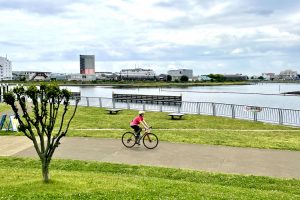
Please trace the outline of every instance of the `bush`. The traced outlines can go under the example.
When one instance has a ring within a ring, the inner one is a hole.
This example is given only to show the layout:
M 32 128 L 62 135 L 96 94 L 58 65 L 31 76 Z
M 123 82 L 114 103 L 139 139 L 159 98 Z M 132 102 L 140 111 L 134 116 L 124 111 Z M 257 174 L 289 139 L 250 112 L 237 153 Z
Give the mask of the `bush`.
M 182 77 L 181 75 L 180 81 L 183 82 L 188 82 L 189 78 L 187 76 L 183 75 Z

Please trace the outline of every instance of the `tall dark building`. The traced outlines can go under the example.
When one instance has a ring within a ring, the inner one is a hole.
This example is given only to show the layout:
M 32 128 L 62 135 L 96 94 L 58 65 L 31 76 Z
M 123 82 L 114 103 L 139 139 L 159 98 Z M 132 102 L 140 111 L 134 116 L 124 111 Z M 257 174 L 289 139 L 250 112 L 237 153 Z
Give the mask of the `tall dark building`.
M 93 55 L 80 55 L 80 74 L 95 74 L 95 56 Z

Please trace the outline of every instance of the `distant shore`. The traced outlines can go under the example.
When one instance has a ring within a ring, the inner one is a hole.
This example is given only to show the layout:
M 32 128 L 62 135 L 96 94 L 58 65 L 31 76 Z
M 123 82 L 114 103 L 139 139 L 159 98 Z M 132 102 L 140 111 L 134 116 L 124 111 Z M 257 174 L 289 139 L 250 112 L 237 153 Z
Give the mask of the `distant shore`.
M 300 95 L 300 91 L 294 91 L 292 92 L 286 92 L 282 94 L 289 95 Z
M 61 86 L 107 86 L 117 88 L 146 88 L 161 87 L 165 88 L 174 87 L 185 87 L 206 86 L 216 86 L 237 85 L 249 85 L 254 83 L 246 82 L 122 82 L 124 83 L 116 82 L 109 82 L 95 83 L 85 82 L 87 83 L 81 82 L 76 83 L 72 82 L 56 82 Z M 33 82 L 8 82 L 9 85 L 13 85 L 20 84 L 27 85 L 38 84 L 42 82 L 35 82 L 31 81 Z
M 57 83 L 61 86 L 98 86 L 118 88 L 167 88 L 174 87 L 181 88 L 192 87 L 215 86 L 221 86 L 240 85 L 244 85 L 263 84 L 267 83 L 269 84 L 276 83 L 278 84 L 283 83 L 287 83 L 300 84 L 300 82 L 298 81 L 252 81 L 230 82 L 168 82 L 156 81 L 158 82 L 150 81 L 106 81 L 100 82 L 102 81 L 92 82 L 81 82 L 57 81 Z M 5 81 L 1 82 L 0 83 L 7 83 L 10 85 L 14 85 L 19 84 L 28 85 L 44 83 L 44 81 L 42 82 L 30 81 L 26 82 L 16 81 Z

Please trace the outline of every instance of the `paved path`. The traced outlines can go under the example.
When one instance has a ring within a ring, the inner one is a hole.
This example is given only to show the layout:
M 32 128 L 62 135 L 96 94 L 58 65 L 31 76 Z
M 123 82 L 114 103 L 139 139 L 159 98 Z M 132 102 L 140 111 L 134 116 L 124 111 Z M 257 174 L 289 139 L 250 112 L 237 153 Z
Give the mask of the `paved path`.
M 29 148 L 32 146 L 33 146 L 30 140 L 25 137 L 17 137 L 5 136 L 1 136 L 0 139 L 0 156 L 10 156 L 15 154 L 21 151 Z
M 62 139 L 62 143 L 55 153 L 54 157 L 57 158 L 83 160 L 92 160 L 104 162 L 157 166 L 191 169 L 201 170 L 215 172 L 259 175 L 286 178 L 295 178 L 300 179 L 300 151 L 263 150 L 263 149 L 229 147 L 219 146 L 171 143 L 165 142 L 160 142 L 158 147 L 153 150 L 149 150 L 142 146 L 136 147 L 129 149 L 123 146 L 121 140 L 71 137 Z M 11 153 L 5 153 L 6 149 L 0 148 L 0 155 L 24 157 L 36 157 L 35 151 L 32 146 L 27 149 L 25 143 L 14 151 L 7 151 Z M 8 137 L 0 137 L 0 145 L 3 145 L 4 141 Z M 18 137 L 17 145 L 18 141 L 26 139 L 22 137 Z M 9 139 L 10 142 L 14 141 L 15 136 Z M 11 144 L 13 149 L 16 145 Z

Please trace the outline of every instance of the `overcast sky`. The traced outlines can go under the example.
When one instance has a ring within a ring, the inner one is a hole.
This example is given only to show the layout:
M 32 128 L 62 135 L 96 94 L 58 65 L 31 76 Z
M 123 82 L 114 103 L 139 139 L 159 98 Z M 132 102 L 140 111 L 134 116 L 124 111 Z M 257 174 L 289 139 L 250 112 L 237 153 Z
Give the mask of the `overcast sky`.
M 32 70 L 73 73 L 79 73 L 79 54 L 94 54 L 96 58 L 96 71 L 118 71 L 123 68 L 141 67 L 154 69 L 158 73 L 166 73 L 168 69 L 185 68 L 190 68 L 194 70 L 194 74 L 223 73 L 261 74 L 263 72 L 279 72 L 286 69 L 292 69 L 300 72 L 300 0 L 226 0 L 219 1 L 207 0 L 84 0 L 0 0 L 0 56 L 6 56 L 13 62 L 13 70 Z

